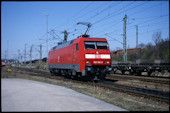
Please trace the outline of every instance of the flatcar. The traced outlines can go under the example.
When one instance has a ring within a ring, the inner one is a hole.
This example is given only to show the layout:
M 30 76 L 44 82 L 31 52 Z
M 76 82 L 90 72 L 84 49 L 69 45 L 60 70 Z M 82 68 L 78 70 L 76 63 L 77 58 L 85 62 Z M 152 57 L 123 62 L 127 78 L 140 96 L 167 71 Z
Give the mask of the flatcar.
M 106 38 L 90 38 L 89 35 L 83 35 L 79 37 L 70 41 L 57 45 L 50 49 L 48 59 L 48 68 L 50 72 L 54 75 L 60 74 L 61 75 L 65 75 L 73 77 L 79 77 L 87 80 L 92 79 L 97 79 L 97 80 L 105 78 L 106 74 L 110 72 L 112 68 L 111 67 L 111 60 L 109 46 L 107 42 Z

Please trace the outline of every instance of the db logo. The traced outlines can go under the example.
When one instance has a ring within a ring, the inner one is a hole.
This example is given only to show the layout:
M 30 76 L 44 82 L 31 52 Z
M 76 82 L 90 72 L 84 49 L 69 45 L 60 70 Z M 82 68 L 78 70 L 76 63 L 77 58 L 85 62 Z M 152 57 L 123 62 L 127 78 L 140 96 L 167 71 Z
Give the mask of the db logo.
M 101 58 L 101 56 L 97 54 L 96 56 L 95 54 L 95 58 Z

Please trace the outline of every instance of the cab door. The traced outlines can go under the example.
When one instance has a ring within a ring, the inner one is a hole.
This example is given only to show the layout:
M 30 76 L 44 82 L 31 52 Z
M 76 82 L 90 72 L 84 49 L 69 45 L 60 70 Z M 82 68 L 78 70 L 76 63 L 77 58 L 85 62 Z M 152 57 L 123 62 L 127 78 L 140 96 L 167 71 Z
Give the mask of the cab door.
M 75 57 L 76 51 L 75 50 L 76 46 L 77 45 L 73 44 L 72 55 L 72 64 L 75 64 L 76 56 Z M 68 55 L 68 57 L 69 57 L 69 56 Z
M 73 58 L 72 62 L 73 64 L 73 68 L 77 71 L 79 71 L 80 62 L 80 58 L 79 47 L 78 43 L 74 44 L 73 45 Z
M 80 60 L 79 46 L 77 42 L 76 44 L 73 44 L 73 64 L 78 64 Z

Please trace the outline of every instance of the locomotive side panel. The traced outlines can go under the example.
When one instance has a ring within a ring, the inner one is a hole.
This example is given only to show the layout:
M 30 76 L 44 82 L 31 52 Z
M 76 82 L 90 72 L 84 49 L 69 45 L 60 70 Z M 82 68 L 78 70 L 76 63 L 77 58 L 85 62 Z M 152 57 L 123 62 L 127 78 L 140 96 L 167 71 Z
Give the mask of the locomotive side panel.
M 72 64 L 72 48 L 74 47 L 70 46 L 67 46 L 69 47 L 66 47 L 52 51 L 50 52 L 49 59 L 49 65 L 60 64 Z
M 81 71 L 80 70 L 80 59 L 79 61 L 80 57 L 79 50 L 75 50 L 77 49 L 76 46 L 77 48 L 76 44 L 73 44 L 62 48 L 51 50 L 49 53 L 48 68 L 51 69 L 56 69 L 65 70 L 63 69 L 71 70 L 75 70 L 77 72 Z
M 50 50 L 48 64 L 49 69 L 67 69 L 72 66 L 72 46 L 70 46 L 66 47 L 58 49 L 51 51 Z M 68 47 L 71 49 L 68 50 Z

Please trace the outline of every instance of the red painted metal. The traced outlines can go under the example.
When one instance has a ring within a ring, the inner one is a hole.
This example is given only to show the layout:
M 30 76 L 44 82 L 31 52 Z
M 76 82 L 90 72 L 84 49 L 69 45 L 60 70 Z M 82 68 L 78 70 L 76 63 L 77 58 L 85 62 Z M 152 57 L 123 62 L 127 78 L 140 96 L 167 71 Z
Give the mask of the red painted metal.
M 85 46 L 84 41 L 95 41 L 106 42 L 108 41 L 104 38 L 88 38 L 80 37 L 76 39 L 75 39 L 73 43 L 71 45 L 52 51 L 52 49 L 50 50 L 48 60 L 48 65 L 63 64 L 78 64 L 80 65 L 79 72 L 82 72 L 82 70 L 85 70 L 86 65 L 102 65 L 109 66 L 111 65 L 111 61 L 110 54 L 109 46 L 108 45 L 108 49 L 85 49 Z M 76 46 L 78 43 L 78 50 L 76 50 Z M 86 58 L 86 54 L 87 56 L 89 58 Z M 104 57 L 107 56 L 106 58 Z M 95 58 L 90 58 L 93 57 Z M 89 61 L 91 62 L 88 62 Z

